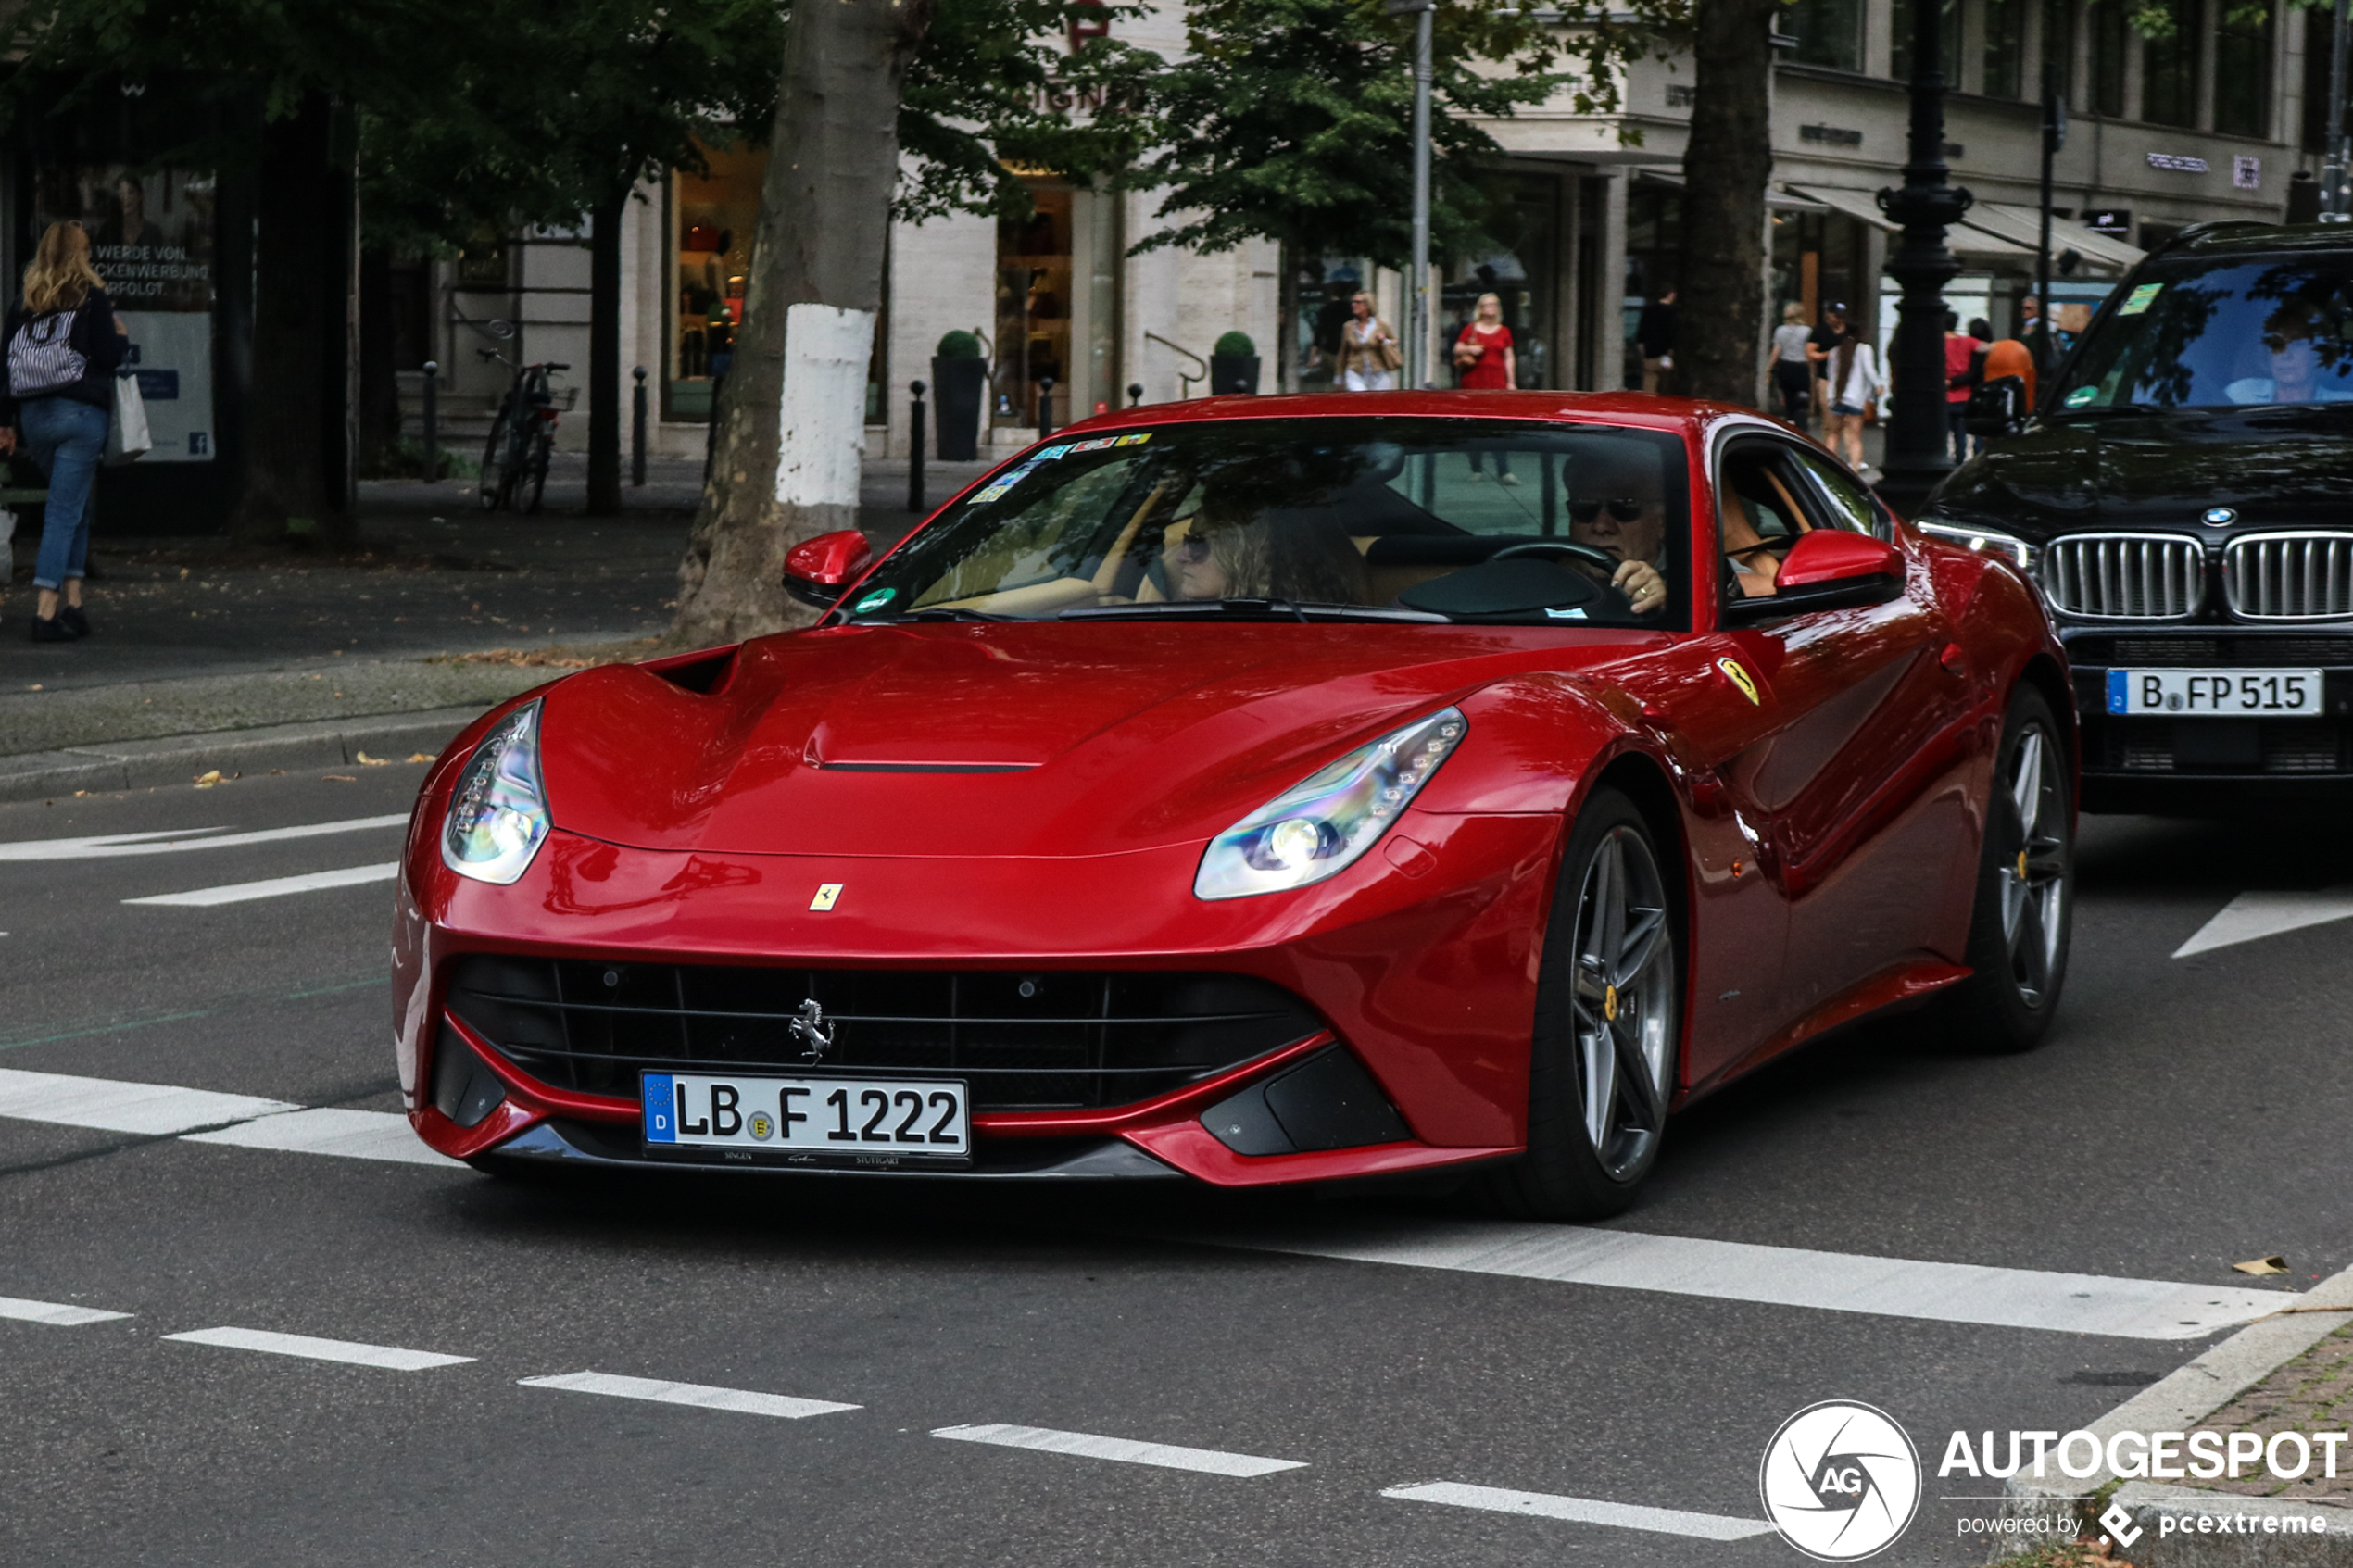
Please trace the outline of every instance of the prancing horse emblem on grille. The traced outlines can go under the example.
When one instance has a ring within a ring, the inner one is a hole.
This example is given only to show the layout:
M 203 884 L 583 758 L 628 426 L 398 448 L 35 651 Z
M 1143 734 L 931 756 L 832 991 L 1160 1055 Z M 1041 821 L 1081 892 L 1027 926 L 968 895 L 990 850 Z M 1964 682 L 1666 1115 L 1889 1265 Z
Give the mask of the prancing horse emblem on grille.
M 813 999 L 803 999 L 797 1015 L 789 1021 L 788 1029 L 793 1038 L 804 1046 L 803 1060 L 817 1062 L 834 1044 L 837 1025 L 825 1020 L 821 1005 Z

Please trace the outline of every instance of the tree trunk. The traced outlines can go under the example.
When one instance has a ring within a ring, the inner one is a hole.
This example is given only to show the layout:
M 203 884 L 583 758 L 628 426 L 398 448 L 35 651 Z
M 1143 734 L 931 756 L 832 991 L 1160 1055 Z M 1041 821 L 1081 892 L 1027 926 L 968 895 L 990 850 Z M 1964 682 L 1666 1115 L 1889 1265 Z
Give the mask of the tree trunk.
M 732 641 L 806 621 L 782 591 L 784 558 L 794 543 L 858 523 L 867 364 L 881 295 L 890 198 L 898 175 L 896 120 L 905 69 L 930 24 L 934 0 L 838 0 L 792 9 L 743 320 L 714 419 L 720 421 L 715 460 L 680 572 L 673 638 L 693 644 Z
M 389 477 L 397 470 L 400 413 L 395 353 L 390 258 L 384 252 L 364 251 L 359 265 L 359 345 L 360 359 L 358 467 L 363 474 Z
M 622 307 L 622 229 L 630 203 L 626 189 L 598 206 L 592 215 L 591 303 L 586 512 L 592 516 L 613 515 L 621 510 L 621 408 L 620 320 Z
M 1759 395 L 1764 300 L 1766 201 L 1772 166 L 1768 110 L 1772 63 L 1769 36 L 1779 0 L 1697 0 L 1693 15 L 1694 101 L 1684 162 L 1683 247 L 1674 354 L 1678 390 L 1688 395 L 1754 406 Z
M 351 398 L 349 386 L 355 193 L 344 116 L 324 94 L 311 94 L 290 115 L 266 126 L 257 182 L 254 318 L 240 498 L 233 513 L 232 533 L 241 539 L 279 543 L 292 536 L 323 543 L 345 536 L 350 527 Z

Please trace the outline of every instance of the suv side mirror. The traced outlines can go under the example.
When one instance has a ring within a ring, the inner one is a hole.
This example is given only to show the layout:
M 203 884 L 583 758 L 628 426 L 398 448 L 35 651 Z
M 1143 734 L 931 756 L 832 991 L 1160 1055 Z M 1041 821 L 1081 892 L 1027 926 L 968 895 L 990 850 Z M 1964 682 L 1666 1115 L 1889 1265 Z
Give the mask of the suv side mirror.
M 1969 433 L 1982 437 L 1997 438 L 2018 434 L 2023 430 L 2027 415 L 2023 378 L 2017 376 L 2003 376 L 1987 381 L 1972 390 L 1966 408 L 1964 422 Z
M 791 597 L 820 608 L 830 608 L 849 583 L 855 580 L 873 560 L 872 547 L 862 532 L 852 529 L 824 533 L 794 546 L 786 555 L 785 586 Z
M 1816 611 L 1887 602 L 1902 593 L 1904 562 L 1900 549 L 1883 539 L 1840 530 L 1818 528 L 1801 536 L 1782 562 L 1772 596 L 1731 600 L 1723 607 L 1722 621 L 1727 625 L 1753 624 Z

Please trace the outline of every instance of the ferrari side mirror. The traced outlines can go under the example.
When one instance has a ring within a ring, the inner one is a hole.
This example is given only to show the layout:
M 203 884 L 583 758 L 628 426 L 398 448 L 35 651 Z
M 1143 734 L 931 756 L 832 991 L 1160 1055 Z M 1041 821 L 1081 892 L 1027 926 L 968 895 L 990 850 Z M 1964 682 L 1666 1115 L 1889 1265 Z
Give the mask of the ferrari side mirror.
M 829 608 L 840 596 L 843 589 L 865 570 L 873 558 L 872 547 L 863 533 L 854 529 L 832 532 L 805 541 L 789 550 L 786 562 L 785 587 L 792 597 L 817 608 Z
M 1990 380 L 1972 390 L 1965 409 L 1964 423 L 1969 433 L 1986 438 L 1999 438 L 2018 434 L 2023 430 L 2027 415 L 2023 378 L 2017 376 L 2005 376 Z
M 1889 542 L 1872 536 L 1830 529 L 1817 529 L 1801 536 L 1782 562 L 1772 595 L 1730 601 L 1722 608 L 1726 625 L 1754 624 L 1816 611 L 1887 602 L 1902 593 L 1904 565 L 1901 551 Z

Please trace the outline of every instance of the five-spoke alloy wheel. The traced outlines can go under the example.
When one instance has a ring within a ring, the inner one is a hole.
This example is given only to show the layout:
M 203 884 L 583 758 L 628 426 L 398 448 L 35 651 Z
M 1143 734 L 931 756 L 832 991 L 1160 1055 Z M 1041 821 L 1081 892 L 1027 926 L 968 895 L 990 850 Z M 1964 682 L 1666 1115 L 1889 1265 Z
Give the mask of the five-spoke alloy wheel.
M 2011 700 L 2000 744 L 1988 806 L 1968 958 L 1974 973 L 1957 992 L 1956 1004 L 1973 1039 L 1994 1050 L 2022 1050 L 2039 1043 L 2049 1024 L 2063 983 L 2071 925 L 2074 814 L 2067 740 L 2045 697 L 2022 685 Z

